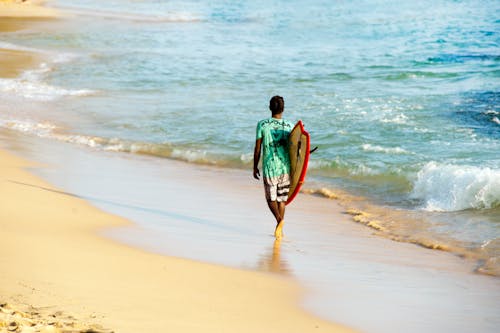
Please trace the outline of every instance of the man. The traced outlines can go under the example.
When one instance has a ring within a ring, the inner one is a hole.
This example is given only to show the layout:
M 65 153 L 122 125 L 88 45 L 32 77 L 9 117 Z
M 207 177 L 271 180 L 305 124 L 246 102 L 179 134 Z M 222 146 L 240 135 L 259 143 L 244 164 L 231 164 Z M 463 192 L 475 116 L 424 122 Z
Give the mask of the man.
M 262 165 L 263 173 L 263 179 L 266 199 L 269 207 L 276 220 L 275 239 L 282 239 L 282 230 L 284 222 L 285 206 L 288 196 L 290 184 L 290 160 L 288 150 L 289 135 L 293 127 L 292 123 L 282 118 L 284 107 L 284 99 L 280 96 L 275 96 L 271 98 L 269 107 L 271 111 L 272 117 L 259 121 L 257 125 L 256 140 L 254 152 L 254 160 L 253 175 L 255 179 L 259 179 L 260 174 L 258 166 L 262 149 L 263 161 Z

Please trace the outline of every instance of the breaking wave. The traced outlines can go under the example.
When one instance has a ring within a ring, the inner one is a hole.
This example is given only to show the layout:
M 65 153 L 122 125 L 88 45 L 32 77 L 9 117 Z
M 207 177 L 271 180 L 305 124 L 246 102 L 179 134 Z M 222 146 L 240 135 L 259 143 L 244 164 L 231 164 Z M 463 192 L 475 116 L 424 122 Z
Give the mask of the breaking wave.
M 49 84 L 45 80 L 48 73 L 53 72 L 53 65 L 70 62 L 80 56 L 70 53 L 64 53 L 55 54 L 49 51 L 22 46 L 4 42 L 0 42 L 0 48 L 30 52 L 41 55 L 45 57 L 50 57 L 50 61 L 40 63 L 37 68 L 24 71 L 21 75 L 15 78 L 0 78 L 0 98 L 12 95 L 19 96 L 29 100 L 47 102 L 57 100 L 66 96 L 87 96 L 97 94 L 97 91 L 89 89 L 69 89 Z
M 14 94 L 30 100 L 39 101 L 53 101 L 66 96 L 88 96 L 97 94 L 97 91 L 88 89 L 81 89 L 73 90 L 47 84 L 37 80 L 30 80 L 25 77 L 10 79 L 0 79 L 0 94 L 4 93 L 7 94 Z
M 442 212 L 451 211 L 457 211 L 469 209 L 490 209 L 500 206 L 500 170 L 485 167 L 465 166 L 446 164 L 439 164 L 435 162 L 429 162 L 418 172 L 411 195 L 413 199 L 421 200 L 423 203 L 423 209 L 429 211 L 438 211 Z
M 389 148 L 375 145 L 367 144 L 363 144 L 362 147 L 363 150 L 369 152 L 378 152 L 390 154 L 409 154 L 409 152 L 402 148 L 398 147 L 393 147 Z
M 28 120 L 24 120 L 0 119 L 0 128 L 5 128 L 26 134 L 42 138 L 53 139 L 63 142 L 74 144 L 104 151 L 110 151 L 135 154 L 147 155 L 185 161 L 193 163 L 223 166 L 238 166 L 248 162 L 246 157 L 242 155 L 239 159 L 229 159 L 218 156 L 202 149 L 188 146 L 178 145 L 174 146 L 167 142 L 162 143 L 134 141 L 118 138 L 109 138 L 68 133 L 61 128 L 49 122 L 42 122 L 40 123 Z

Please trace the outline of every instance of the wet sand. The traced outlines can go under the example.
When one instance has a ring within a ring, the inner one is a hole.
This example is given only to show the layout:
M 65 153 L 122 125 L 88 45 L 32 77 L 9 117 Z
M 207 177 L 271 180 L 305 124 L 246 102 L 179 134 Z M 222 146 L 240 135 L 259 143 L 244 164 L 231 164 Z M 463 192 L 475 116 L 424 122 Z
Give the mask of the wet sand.
M 305 290 L 295 300 L 306 310 L 325 319 L 367 332 L 420 332 L 424 330 L 447 332 L 495 332 L 498 322 L 500 283 L 498 279 L 473 273 L 475 262 L 462 259 L 447 252 L 425 249 L 416 245 L 391 241 L 373 234 L 373 229 L 352 221 L 352 216 L 334 201 L 310 195 L 299 195 L 293 205 L 288 208 L 283 242 L 274 243 L 272 219 L 264 202 L 261 183 L 253 180 L 248 172 L 194 165 L 152 157 L 99 151 L 24 135 L 5 130 L 0 132 L 0 142 L 8 149 L 23 155 L 43 166 L 29 169 L 73 196 L 77 196 L 110 213 L 124 217 L 135 223 L 100 230 L 101 236 L 153 253 L 222 265 L 248 271 L 269 272 L 300 283 Z
M 40 20 L 53 19 L 59 17 L 59 12 L 54 9 L 36 5 L 40 2 L 30 2 L 22 3 L 14 1 L 10 1 L 0 0 L 0 32 L 11 32 L 29 27 Z M 10 49 L 4 47 L 0 47 L 0 78 L 14 78 L 18 76 L 24 71 L 28 69 L 35 68 L 42 60 L 42 56 L 38 54 L 24 50 Z
M 265 205 L 261 184 L 242 171 L 195 166 L 170 160 L 97 151 L 0 130 L 0 145 L 32 161 L 24 160 L 0 151 L 0 208 L 0 249 L 0 261 L 5 269 L 0 272 L 0 330 L 24 325 L 25 331 L 84 330 L 125 332 L 198 331 L 276 332 L 343 331 L 335 322 L 367 332 L 420 332 L 424 330 L 447 332 L 494 332 L 500 323 L 498 319 L 500 288 L 499 279 L 472 274 L 476 264 L 444 252 L 427 250 L 411 244 L 403 244 L 374 236 L 373 229 L 352 222 L 352 213 L 334 201 L 301 194 L 287 211 L 284 241 L 274 242 L 272 219 Z M 3 50 L 0 58 L 12 65 L 0 66 L 0 77 L 14 77 L 37 64 L 37 56 L 25 51 Z M 5 31 L 21 28 L 27 21 L 10 19 Z M 31 174 L 20 169 L 29 167 Z
M 188 332 L 230 332 L 303 332 L 308 331 L 347 332 L 351 330 L 313 316 L 300 309 L 298 303 L 302 290 L 293 280 L 261 273 L 245 271 L 149 253 L 117 243 L 98 235 L 103 229 L 131 225 L 127 220 L 100 211 L 76 195 L 62 191 L 23 170 L 39 166 L 4 151 L 0 151 L 0 245 L 0 262 L 3 268 L 0 272 L 0 332 L 163 332 L 167 331 Z M 1 31 L 12 31 L 30 25 L 26 17 L 53 17 L 54 11 L 45 8 L 0 2 L 0 17 L 10 17 L 2 20 Z M 35 67 L 39 61 L 37 55 L 25 51 L 0 49 L 0 77 L 8 78 L 17 77 L 25 70 Z
M 0 77 L 9 78 L 13 78 L 19 76 L 26 68 L 30 68 L 35 66 L 38 62 L 40 57 L 35 54 L 29 52 L 16 50 L 4 49 L 0 48 Z
M 345 332 L 349 330 L 309 315 L 296 306 L 301 293 L 300 288 L 291 280 L 256 272 L 244 271 L 148 253 L 128 246 L 120 245 L 97 235 L 104 228 L 129 225 L 127 221 L 98 210 L 76 196 L 57 189 L 21 169 L 35 166 L 6 152 L 0 151 L 0 195 L 3 199 L 0 204 L 1 237 L 0 260 L 4 268 L 0 276 L 0 303 L 7 303 L 6 309 L 37 308 L 36 313 L 43 317 L 36 325 L 63 326 L 69 315 L 84 327 L 94 326 L 121 332 L 153 332 L 170 331 L 197 332 L 201 330 L 208 332 L 222 331 L 253 332 L 304 332 L 308 331 Z M 18 319 L 9 317 L 0 325 L 9 326 L 13 322 L 23 323 Z M 67 315 L 61 315 L 62 319 L 51 317 L 57 310 Z M 26 310 L 18 310 L 21 314 L 31 312 Z

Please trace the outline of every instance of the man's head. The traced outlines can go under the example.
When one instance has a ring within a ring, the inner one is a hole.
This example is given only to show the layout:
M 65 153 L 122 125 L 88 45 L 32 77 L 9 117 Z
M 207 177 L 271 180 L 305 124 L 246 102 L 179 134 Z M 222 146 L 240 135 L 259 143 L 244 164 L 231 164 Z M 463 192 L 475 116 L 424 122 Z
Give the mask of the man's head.
M 283 112 L 284 110 L 284 101 L 283 97 L 276 95 L 277 96 L 273 96 L 270 101 L 269 108 L 271 111 L 273 116 L 274 115 L 279 114 Z

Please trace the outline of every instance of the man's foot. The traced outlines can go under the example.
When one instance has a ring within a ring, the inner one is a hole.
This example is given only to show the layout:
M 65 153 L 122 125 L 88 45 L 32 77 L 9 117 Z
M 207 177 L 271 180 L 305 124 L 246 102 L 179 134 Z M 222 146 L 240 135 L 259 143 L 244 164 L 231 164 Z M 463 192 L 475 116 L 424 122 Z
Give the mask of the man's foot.
M 283 237 L 283 233 L 282 230 L 284 223 L 284 219 L 277 224 L 275 231 L 275 238 L 279 240 L 280 239 Z

